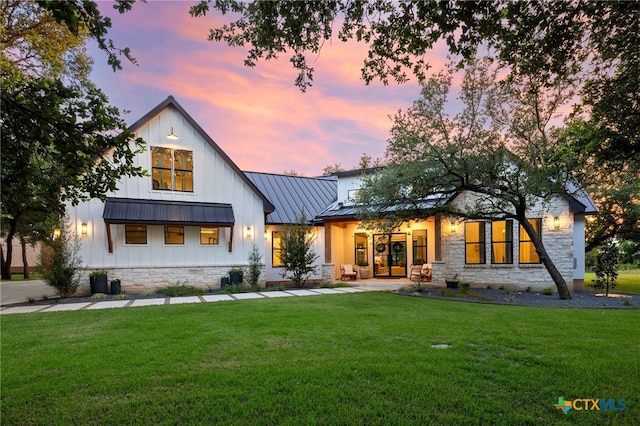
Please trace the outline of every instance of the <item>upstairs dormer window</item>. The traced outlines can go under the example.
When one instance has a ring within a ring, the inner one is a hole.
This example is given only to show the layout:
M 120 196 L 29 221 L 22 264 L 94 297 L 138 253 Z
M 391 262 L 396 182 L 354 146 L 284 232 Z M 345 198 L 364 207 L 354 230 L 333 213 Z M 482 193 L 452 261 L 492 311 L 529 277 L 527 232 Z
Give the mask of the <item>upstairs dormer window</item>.
M 152 171 L 153 189 L 157 190 L 187 192 L 193 192 L 193 155 L 192 151 L 158 147 L 151 147 L 152 159 Z

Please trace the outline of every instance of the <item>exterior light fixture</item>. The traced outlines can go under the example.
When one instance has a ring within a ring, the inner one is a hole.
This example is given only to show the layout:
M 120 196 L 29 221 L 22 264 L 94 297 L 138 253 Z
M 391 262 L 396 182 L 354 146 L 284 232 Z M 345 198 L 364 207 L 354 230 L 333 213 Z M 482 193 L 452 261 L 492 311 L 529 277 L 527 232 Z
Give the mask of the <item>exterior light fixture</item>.
M 59 228 L 55 228 L 53 231 L 53 239 L 59 239 L 61 236 L 61 229 Z
M 247 227 L 246 230 L 246 237 L 247 239 L 251 239 L 252 237 L 252 232 L 251 227 Z
M 264 234 L 264 239 L 265 241 L 268 240 L 268 233 L 265 229 Z
M 84 222 L 81 225 L 81 234 L 84 236 L 88 235 L 88 224 Z
M 173 127 L 171 127 L 171 132 L 165 137 L 170 140 L 177 140 L 178 138 L 177 134 L 174 133 Z
M 450 233 L 454 234 L 455 232 L 456 234 L 457 227 L 457 223 L 455 221 L 451 221 L 450 223 L 449 230 L 450 228 Z
M 554 216 L 553 219 L 553 229 L 555 230 L 559 230 L 560 228 L 560 220 L 559 216 Z

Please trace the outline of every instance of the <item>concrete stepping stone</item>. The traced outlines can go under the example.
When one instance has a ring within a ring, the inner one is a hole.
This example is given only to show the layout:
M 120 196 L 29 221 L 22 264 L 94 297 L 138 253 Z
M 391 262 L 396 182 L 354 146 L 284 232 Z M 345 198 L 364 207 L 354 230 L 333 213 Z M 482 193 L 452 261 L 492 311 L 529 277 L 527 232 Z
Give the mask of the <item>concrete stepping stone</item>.
M 61 304 L 53 305 L 49 308 L 45 310 L 45 312 L 64 311 L 69 311 L 80 310 L 92 304 L 90 303 L 85 302 L 81 303 L 75 303 Z
M 205 295 L 201 297 L 207 302 L 231 301 L 235 300 L 229 295 L 224 294 L 226 295 Z
M 174 297 L 170 298 L 170 300 L 169 304 L 183 304 L 198 303 L 202 302 L 198 296 L 186 296 L 184 297 Z
M 86 308 L 92 310 L 96 309 L 100 309 L 117 308 L 126 306 L 131 301 L 129 300 L 117 300 L 113 301 L 108 301 L 98 302 Z
M 20 306 L 7 308 L 0 311 L 0 314 L 24 313 L 31 313 L 40 311 L 49 307 L 51 305 L 36 305 L 32 306 Z
M 315 289 L 312 291 L 322 294 L 344 294 L 345 292 L 340 291 L 336 289 L 324 288 L 317 288 L 319 289 Z
M 234 298 L 240 300 L 259 299 L 263 299 L 264 297 L 262 294 L 258 293 L 238 293 L 230 295 Z
M 299 289 L 295 290 L 287 290 L 286 292 L 293 295 L 298 296 L 316 296 L 321 295 L 321 294 L 317 292 L 304 289 Z
M 164 305 L 165 303 L 165 299 L 163 298 L 152 298 L 148 299 L 139 299 L 133 300 L 132 304 L 128 306 L 133 306 L 137 307 L 142 306 L 147 306 Z
M 293 295 L 283 291 L 268 291 L 270 292 L 259 293 L 261 294 L 268 298 L 288 297 L 293 297 Z

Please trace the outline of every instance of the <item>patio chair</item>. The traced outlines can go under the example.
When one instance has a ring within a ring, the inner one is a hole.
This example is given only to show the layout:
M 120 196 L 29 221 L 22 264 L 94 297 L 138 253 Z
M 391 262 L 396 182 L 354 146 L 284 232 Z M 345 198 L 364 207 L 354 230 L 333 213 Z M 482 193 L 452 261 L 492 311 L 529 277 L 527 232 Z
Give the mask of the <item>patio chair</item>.
M 420 280 L 426 282 L 432 282 L 432 269 L 426 263 L 421 265 L 412 265 L 410 275 L 410 280 L 415 281 Z
M 353 270 L 353 265 L 349 264 L 345 264 L 340 266 L 341 274 L 341 280 L 343 280 L 347 278 L 354 280 L 357 278 L 357 274 L 358 273 Z

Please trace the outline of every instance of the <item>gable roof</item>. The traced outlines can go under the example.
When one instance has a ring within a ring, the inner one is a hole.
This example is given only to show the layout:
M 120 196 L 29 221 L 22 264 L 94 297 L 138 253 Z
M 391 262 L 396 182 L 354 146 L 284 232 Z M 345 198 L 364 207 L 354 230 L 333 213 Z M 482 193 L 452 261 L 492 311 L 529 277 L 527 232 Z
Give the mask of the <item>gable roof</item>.
M 303 208 L 309 222 L 337 200 L 337 179 L 329 177 L 311 178 L 298 176 L 251 172 L 245 172 L 246 177 L 253 182 L 255 186 L 273 202 L 276 209 L 267 215 L 266 224 L 289 224 L 297 222 L 297 217 Z
M 269 200 L 237 166 L 230 158 L 217 144 L 185 110 L 175 99 L 173 96 L 169 95 L 165 100 L 152 109 L 129 127 L 129 131 L 135 132 L 163 110 L 170 107 L 175 108 L 193 128 L 247 185 L 263 202 L 264 210 L 267 213 L 271 212 L 276 208 Z

